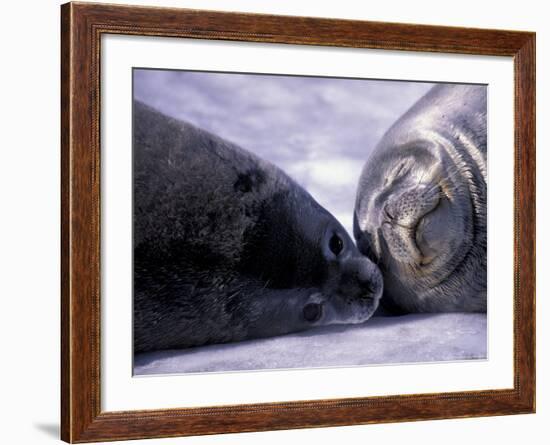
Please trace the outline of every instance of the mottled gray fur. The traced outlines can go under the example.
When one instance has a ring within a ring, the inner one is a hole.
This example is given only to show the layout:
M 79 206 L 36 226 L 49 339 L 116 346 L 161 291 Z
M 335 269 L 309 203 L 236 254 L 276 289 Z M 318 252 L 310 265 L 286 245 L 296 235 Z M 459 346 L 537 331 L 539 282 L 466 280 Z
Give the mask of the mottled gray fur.
M 275 166 L 232 144 L 189 124 L 167 117 L 139 102 L 134 102 L 134 348 L 136 352 L 173 348 L 181 348 L 282 334 L 324 324 L 362 322 L 369 318 L 376 308 L 382 292 L 382 278 L 376 266 L 359 252 L 341 225 L 306 192 Z
M 380 265 L 384 278 L 384 294 L 381 305 L 401 312 L 486 311 L 487 211 L 486 147 L 487 143 L 486 120 L 486 87 L 475 85 L 446 85 L 435 86 L 390 128 L 379 143 L 365 165 L 359 182 L 355 212 L 354 234 L 360 250 Z

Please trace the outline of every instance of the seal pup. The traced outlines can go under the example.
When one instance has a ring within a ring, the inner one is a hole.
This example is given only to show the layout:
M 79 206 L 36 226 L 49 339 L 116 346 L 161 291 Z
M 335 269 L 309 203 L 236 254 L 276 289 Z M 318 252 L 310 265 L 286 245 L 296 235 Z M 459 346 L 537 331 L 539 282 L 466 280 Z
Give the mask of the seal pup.
M 361 251 L 379 265 L 384 278 L 384 294 L 380 305 L 396 312 L 486 312 L 486 268 L 487 246 L 486 211 L 487 182 L 486 163 L 486 86 L 441 84 L 434 87 L 408 111 L 387 131 L 367 161 L 360 177 L 354 215 L 354 236 Z
M 134 352 L 189 347 L 278 335 L 322 325 L 364 322 L 372 315 L 382 294 L 382 277 L 377 267 L 360 253 L 342 226 L 302 188 L 278 168 L 247 151 L 187 123 L 170 118 L 139 102 L 134 101 Z

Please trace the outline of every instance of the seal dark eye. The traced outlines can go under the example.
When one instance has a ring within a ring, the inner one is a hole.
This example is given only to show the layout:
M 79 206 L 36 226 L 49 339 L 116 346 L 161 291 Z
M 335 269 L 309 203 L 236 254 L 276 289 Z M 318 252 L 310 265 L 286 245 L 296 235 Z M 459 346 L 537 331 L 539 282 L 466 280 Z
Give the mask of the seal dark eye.
M 305 320 L 312 323 L 317 321 L 321 318 L 322 314 L 322 305 L 318 303 L 309 303 L 304 307 L 303 311 L 303 315 Z
M 343 249 L 344 245 L 342 240 L 337 234 L 333 234 L 329 241 L 329 247 L 333 254 L 337 256 L 340 254 Z

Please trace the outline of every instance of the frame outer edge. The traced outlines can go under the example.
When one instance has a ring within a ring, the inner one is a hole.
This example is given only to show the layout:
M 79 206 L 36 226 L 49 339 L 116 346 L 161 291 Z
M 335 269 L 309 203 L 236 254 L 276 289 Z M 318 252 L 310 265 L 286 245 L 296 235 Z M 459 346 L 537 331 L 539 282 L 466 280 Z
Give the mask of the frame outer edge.
M 71 53 L 72 49 L 71 28 L 71 16 L 72 8 L 71 4 L 64 4 L 60 6 L 61 12 L 61 70 L 60 74 L 61 88 L 61 130 L 60 134 L 61 152 L 61 257 L 61 340 L 61 354 L 60 431 L 60 439 L 66 442 L 71 442 L 72 430 L 70 374 L 71 370 L 70 344 L 71 332 L 70 318 L 71 314 L 70 301 L 70 170 L 71 111 L 71 84 L 72 80 L 71 69 Z
M 67 443 L 268 430 L 512 414 L 535 412 L 535 339 L 534 335 L 535 257 L 534 204 L 535 158 L 535 33 L 457 28 L 452 30 L 463 36 L 449 46 L 441 45 L 434 37 L 448 32 L 452 28 L 428 26 L 262 15 L 86 3 L 67 3 L 61 7 L 61 292 L 61 438 Z M 312 44 L 405 50 L 514 56 L 516 164 L 515 221 L 515 382 L 513 390 L 472 393 L 417 395 L 405 397 L 370 399 L 349 403 L 343 399 L 282 403 L 254 406 L 217 407 L 120 413 L 100 411 L 99 298 L 99 132 L 95 114 L 99 105 L 99 81 L 93 69 L 99 69 L 99 43 L 95 41 L 106 30 L 116 30 L 121 26 L 121 34 L 170 35 L 176 37 Z M 411 32 L 418 41 L 418 47 L 401 46 L 401 42 Z M 380 29 L 395 34 L 396 40 L 385 34 L 373 34 L 373 29 Z M 292 37 L 286 33 L 290 23 L 298 26 Z M 333 32 L 321 33 L 316 24 L 321 24 Z M 263 34 L 255 29 L 271 31 Z
M 536 34 L 531 32 L 526 39 L 525 43 L 515 56 L 514 67 L 516 78 L 515 106 L 516 110 L 516 164 L 515 168 L 517 195 L 515 223 L 518 227 L 515 229 L 519 237 L 515 255 L 515 273 L 520 285 L 519 294 L 516 298 L 516 309 L 519 313 L 515 319 L 521 326 L 516 325 L 518 348 L 516 352 L 519 368 L 517 378 L 521 401 L 527 412 L 534 413 L 536 409 L 536 292 L 536 185 Z
M 98 154 L 90 130 L 93 120 L 94 97 L 90 80 L 93 37 L 90 26 L 89 8 L 82 4 L 66 3 L 61 6 L 61 159 L 62 174 L 61 181 L 61 333 L 61 439 L 70 443 L 80 442 L 99 413 L 98 373 L 99 345 L 98 331 L 94 323 L 98 310 L 99 256 L 99 224 L 97 216 L 99 209 L 99 184 L 96 162 Z

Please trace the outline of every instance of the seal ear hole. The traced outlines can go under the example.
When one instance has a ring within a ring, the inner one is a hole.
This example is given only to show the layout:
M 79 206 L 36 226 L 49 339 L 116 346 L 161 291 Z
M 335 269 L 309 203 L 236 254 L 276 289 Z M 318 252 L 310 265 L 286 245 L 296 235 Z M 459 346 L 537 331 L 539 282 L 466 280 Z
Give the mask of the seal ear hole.
M 234 184 L 234 190 L 243 193 L 248 193 L 257 188 L 265 182 L 265 178 L 263 173 L 261 171 L 252 169 L 244 173 L 239 173 L 237 179 Z
M 322 316 L 323 311 L 322 304 L 318 303 L 308 303 L 303 310 L 303 315 L 305 320 L 312 323 L 319 321 Z
M 332 253 L 336 256 L 337 256 L 342 252 L 344 245 L 344 243 L 342 239 L 335 233 L 331 236 L 331 237 L 329 241 L 329 247 Z

